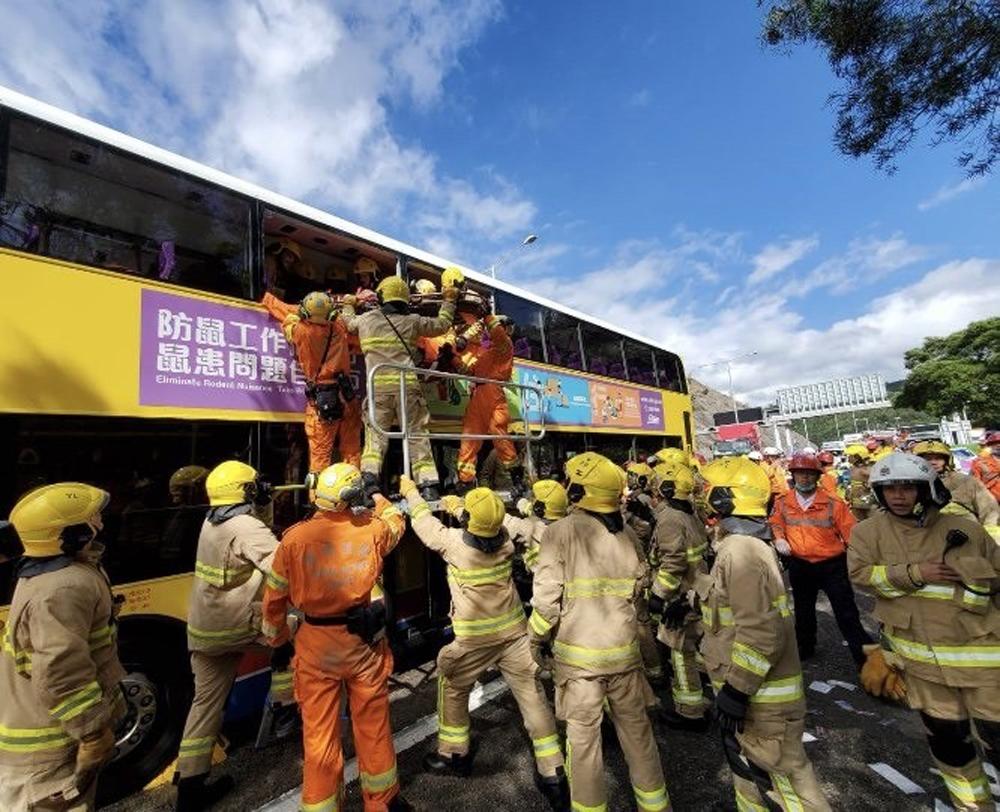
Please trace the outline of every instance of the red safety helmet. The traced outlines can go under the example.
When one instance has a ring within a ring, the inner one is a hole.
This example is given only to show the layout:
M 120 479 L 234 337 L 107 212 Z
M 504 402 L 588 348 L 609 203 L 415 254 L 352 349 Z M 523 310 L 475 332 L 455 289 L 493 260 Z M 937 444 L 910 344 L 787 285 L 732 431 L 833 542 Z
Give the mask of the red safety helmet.
M 822 451 L 816 456 L 819 462 L 824 465 L 832 465 L 834 462 L 834 457 L 832 453 L 828 451 Z
M 801 470 L 814 471 L 818 473 L 822 473 L 823 469 L 817 456 L 812 454 L 797 453 L 792 458 L 788 468 L 790 472 Z
M 1000 430 L 992 430 L 986 432 L 981 442 L 981 445 L 986 446 L 990 446 L 1000 444 Z

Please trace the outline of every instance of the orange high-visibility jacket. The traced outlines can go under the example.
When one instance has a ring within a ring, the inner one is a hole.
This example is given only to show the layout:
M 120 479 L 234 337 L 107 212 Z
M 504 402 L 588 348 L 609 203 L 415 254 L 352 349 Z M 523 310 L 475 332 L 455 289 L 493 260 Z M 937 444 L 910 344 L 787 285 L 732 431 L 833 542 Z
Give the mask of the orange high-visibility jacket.
M 990 457 L 980 457 L 973 461 L 971 469 L 971 474 L 985 485 L 995 499 L 1000 503 L 1000 460 L 992 456 Z
M 812 502 L 806 510 L 800 506 L 794 489 L 777 499 L 769 521 L 776 537 L 788 540 L 793 556 L 812 562 L 822 561 L 844 553 L 851 532 L 856 522 L 847 504 L 838 498 L 829 496 L 824 490 L 817 488 Z

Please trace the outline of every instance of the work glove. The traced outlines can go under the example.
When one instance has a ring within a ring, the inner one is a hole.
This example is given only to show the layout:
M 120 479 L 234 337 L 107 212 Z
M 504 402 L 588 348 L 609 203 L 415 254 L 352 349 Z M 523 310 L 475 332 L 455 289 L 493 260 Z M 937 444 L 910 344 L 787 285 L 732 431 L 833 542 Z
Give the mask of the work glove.
M 282 331 L 287 341 L 291 342 L 294 329 L 295 326 L 300 323 L 301 319 L 297 314 L 288 314 L 284 319 L 282 323 Z
M 115 747 L 115 740 L 114 735 L 110 727 L 104 727 L 80 739 L 76 757 L 75 774 L 78 786 L 84 787 L 89 785 L 96 774 L 106 762 L 110 760 Z
M 671 602 L 663 612 L 662 621 L 667 628 L 673 630 L 682 628 L 689 613 L 691 608 L 686 598 L 682 596 Z
M 523 517 L 527 517 L 533 514 L 533 502 L 525 497 L 521 497 L 516 504 L 516 508 L 519 514 Z
M 453 286 L 442 289 L 442 297 L 444 301 L 452 303 L 457 302 L 460 294 L 459 288 Z
M 874 643 L 863 646 L 866 659 L 861 668 L 859 677 L 863 688 L 869 694 L 903 703 L 906 699 L 906 687 L 899 669 L 889 664 L 886 660 L 884 652 L 879 644 Z
M 530 647 L 532 658 L 543 672 L 551 670 L 553 656 L 552 652 L 551 645 L 548 641 L 536 640 L 530 641 Z
M 409 476 L 401 475 L 399 484 L 400 495 L 409 502 L 420 498 L 418 489 L 414 481 Z
M 116 690 L 113 690 L 109 698 L 111 702 L 110 727 L 114 731 L 128 718 L 129 708 L 126 698 L 123 685 L 119 683 Z
M 658 625 L 662 621 L 665 608 L 665 602 L 663 598 L 652 591 L 648 596 L 647 605 L 650 616 Z
M 349 294 L 342 297 L 341 302 L 341 306 L 345 308 L 356 309 L 358 302 L 358 298 L 354 295 Z
M 732 687 L 728 682 L 716 693 L 715 708 L 715 715 L 719 725 L 724 734 L 742 733 L 749 704 L 749 696 Z
M 454 494 L 450 494 L 442 497 L 440 501 L 441 508 L 447 513 L 458 519 L 464 510 L 464 499 L 460 496 Z
M 783 538 L 777 538 L 773 540 L 774 547 L 780 556 L 790 556 L 792 552 L 789 542 Z

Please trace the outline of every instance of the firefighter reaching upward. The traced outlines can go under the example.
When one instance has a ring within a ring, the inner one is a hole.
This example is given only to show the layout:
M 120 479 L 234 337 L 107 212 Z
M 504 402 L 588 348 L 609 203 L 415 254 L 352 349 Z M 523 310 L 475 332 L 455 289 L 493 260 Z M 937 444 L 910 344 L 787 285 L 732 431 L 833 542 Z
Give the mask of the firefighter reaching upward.
M 109 493 L 82 483 L 70 482 L 44 486 L 26 494 L 15 506 L 10 517 L 24 548 L 4 635 L 0 663 L 0 808 L 7 812 L 32 812 L 42 810 L 82 812 L 93 809 L 98 775 L 115 749 L 115 728 L 127 712 L 119 681 L 126 675 L 118 659 L 112 596 L 107 578 L 98 562 L 104 546 L 95 540 L 102 527 L 101 513 L 109 501 Z

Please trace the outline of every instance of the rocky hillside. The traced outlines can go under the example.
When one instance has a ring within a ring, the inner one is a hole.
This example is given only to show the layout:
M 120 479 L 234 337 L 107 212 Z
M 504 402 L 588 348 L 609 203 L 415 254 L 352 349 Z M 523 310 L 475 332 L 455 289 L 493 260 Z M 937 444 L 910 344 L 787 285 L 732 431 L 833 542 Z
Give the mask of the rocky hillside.
M 700 453 L 705 454 L 710 451 L 714 436 L 707 431 L 713 424 L 713 413 L 732 409 L 732 402 L 727 394 L 711 388 L 693 378 L 688 378 L 689 390 L 693 400 L 696 429 L 696 444 Z M 774 433 L 771 429 L 761 428 L 762 445 L 779 445 L 775 440 Z M 792 443 L 797 449 L 806 446 L 808 441 L 801 435 L 792 431 Z M 748 404 L 737 400 L 737 408 L 745 408 Z M 784 430 L 782 430 L 782 448 L 786 445 L 784 441 Z

